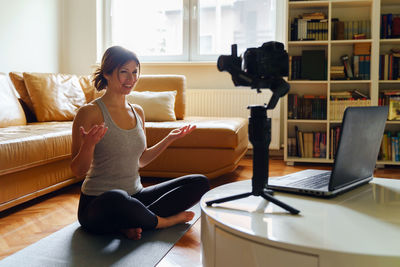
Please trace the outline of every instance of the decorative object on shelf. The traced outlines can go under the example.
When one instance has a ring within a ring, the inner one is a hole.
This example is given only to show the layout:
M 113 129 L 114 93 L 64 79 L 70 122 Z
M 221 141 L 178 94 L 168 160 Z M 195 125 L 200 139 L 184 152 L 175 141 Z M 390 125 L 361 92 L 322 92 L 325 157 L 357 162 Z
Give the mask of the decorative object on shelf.
M 388 120 L 400 120 L 400 96 L 398 97 L 394 97 L 390 98 L 389 105 L 389 111 Z

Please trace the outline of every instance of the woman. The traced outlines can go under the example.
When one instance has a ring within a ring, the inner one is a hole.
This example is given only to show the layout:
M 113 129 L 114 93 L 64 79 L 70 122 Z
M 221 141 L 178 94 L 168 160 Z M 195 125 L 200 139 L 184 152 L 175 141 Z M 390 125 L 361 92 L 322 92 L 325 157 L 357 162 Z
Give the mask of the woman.
M 142 230 L 167 227 L 189 221 L 195 216 L 193 212 L 185 211 L 199 201 L 202 195 L 210 189 L 207 178 L 202 175 L 188 175 L 144 188 L 141 183 L 138 170 L 151 162 L 174 141 L 185 136 L 193 131 L 197 127 L 189 125 L 173 130 L 162 140 L 152 147 L 147 148 L 144 128 L 145 114 L 140 106 L 129 104 L 125 98 L 131 91 L 138 79 L 140 68 L 139 60 L 134 53 L 119 46 L 113 46 L 106 50 L 103 56 L 101 65 L 94 75 L 94 84 L 97 90 L 107 90 L 103 96 L 80 108 L 74 120 L 72 132 L 72 158 L 71 169 L 78 178 L 86 176 L 82 186 L 78 212 L 78 218 L 83 228 L 95 233 L 105 233 L 122 232 L 130 239 L 140 239 Z

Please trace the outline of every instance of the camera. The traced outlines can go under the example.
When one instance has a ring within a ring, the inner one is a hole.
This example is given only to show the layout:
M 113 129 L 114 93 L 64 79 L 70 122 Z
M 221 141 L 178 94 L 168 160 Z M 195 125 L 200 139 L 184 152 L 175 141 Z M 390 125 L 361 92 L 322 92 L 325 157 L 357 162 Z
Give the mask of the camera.
M 245 51 L 242 58 L 237 56 L 237 44 L 232 45 L 232 50 L 231 55 L 221 55 L 218 59 L 217 66 L 219 71 L 226 71 L 230 73 L 235 86 L 249 86 L 254 89 L 259 93 L 261 88 L 269 88 L 273 93 L 268 103 L 263 105 L 249 105 L 250 113 L 248 128 L 249 139 L 253 146 L 253 167 L 252 188 L 251 192 L 244 193 L 208 201 L 206 202 L 207 206 L 211 206 L 216 203 L 221 203 L 251 196 L 261 196 L 265 199 L 287 210 L 292 214 L 298 214 L 300 211 L 280 201 L 272 196 L 274 191 L 267 189 L 269 172 L 269 147 L 271 140 L 271 119 L 268 117 L 267 110 L 275 107 L 281 97 L 288 93 L 290 86 L 282 77 L 288 76 L 288 55 L 282 43 L 272 41 L 264 43 L 261 47 L 255 48 L 250 48 Z
M 217 62 L 217 67 L 219 71 L 226 71 L 230 73 L 235 86 L 249 86 L 259 92 L 261 88 L 269 88 L 274 93 L 268 105 L 267 109 L 273 109 L 276 105 L 280 97 L 281 97 L 288 93 L 290 86 L 282 77 L 288 76 L 288 55 L 284 48 L 284 45 L 279 42 L 271 41 L 264 43 L 261 47 L 255 48 L 248 48 L 241 57 L 238 57 L 237 52 L 237 45 L 233 44 L 231 48 L 231 55 L 220 55 Z

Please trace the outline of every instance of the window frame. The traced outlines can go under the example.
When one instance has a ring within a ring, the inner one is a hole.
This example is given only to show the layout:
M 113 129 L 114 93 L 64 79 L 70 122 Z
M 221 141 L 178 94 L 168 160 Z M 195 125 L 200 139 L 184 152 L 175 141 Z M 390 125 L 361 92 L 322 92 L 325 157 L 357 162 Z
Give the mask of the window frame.
M 140 56 L 140 61 L 147 63 L 157 62 L 164 63 L 178 63 L 215 62 L 220 54 L 200 55 L 199 25 L 198 0 L 183 0 L 183 11 L 182 48 L 183 50 L 181 55 L 167 56 Z M 104 49 L 98 49 L 98 61 L 101 61 L 101 56 L 106 49 L 112 45 L 111 40 L 112 19 L 111 18 L 111 0 L 97 0 L 98 6 L 97 13 L 99 18 L 96 24 L 100 25 L 97 30 L 98 32 L 98 46 Z M 276 0 L 276 8 L 275 39 L 278 41 L 284 42 L 285 38 L 282 29 L 283 29 L 284 19 L 283 20 L 285 8 L 281 0 Z

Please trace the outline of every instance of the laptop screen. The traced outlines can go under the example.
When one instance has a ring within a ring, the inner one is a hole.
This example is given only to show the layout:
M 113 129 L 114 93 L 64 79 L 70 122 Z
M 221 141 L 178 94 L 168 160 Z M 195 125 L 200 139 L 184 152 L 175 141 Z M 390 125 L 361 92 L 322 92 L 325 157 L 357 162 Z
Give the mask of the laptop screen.
M 372 176 L 378 156 L 379 151 L 388 113 L 388 106 L 381 106 L 379 107 L 350 107 L 346 109 L 343 119 L 338 149 L 336 155 L 334 167 L 332 171 L 332 178 L 329 185 L 329 190 L 335 190 L 355 181 L 370 177 Z

